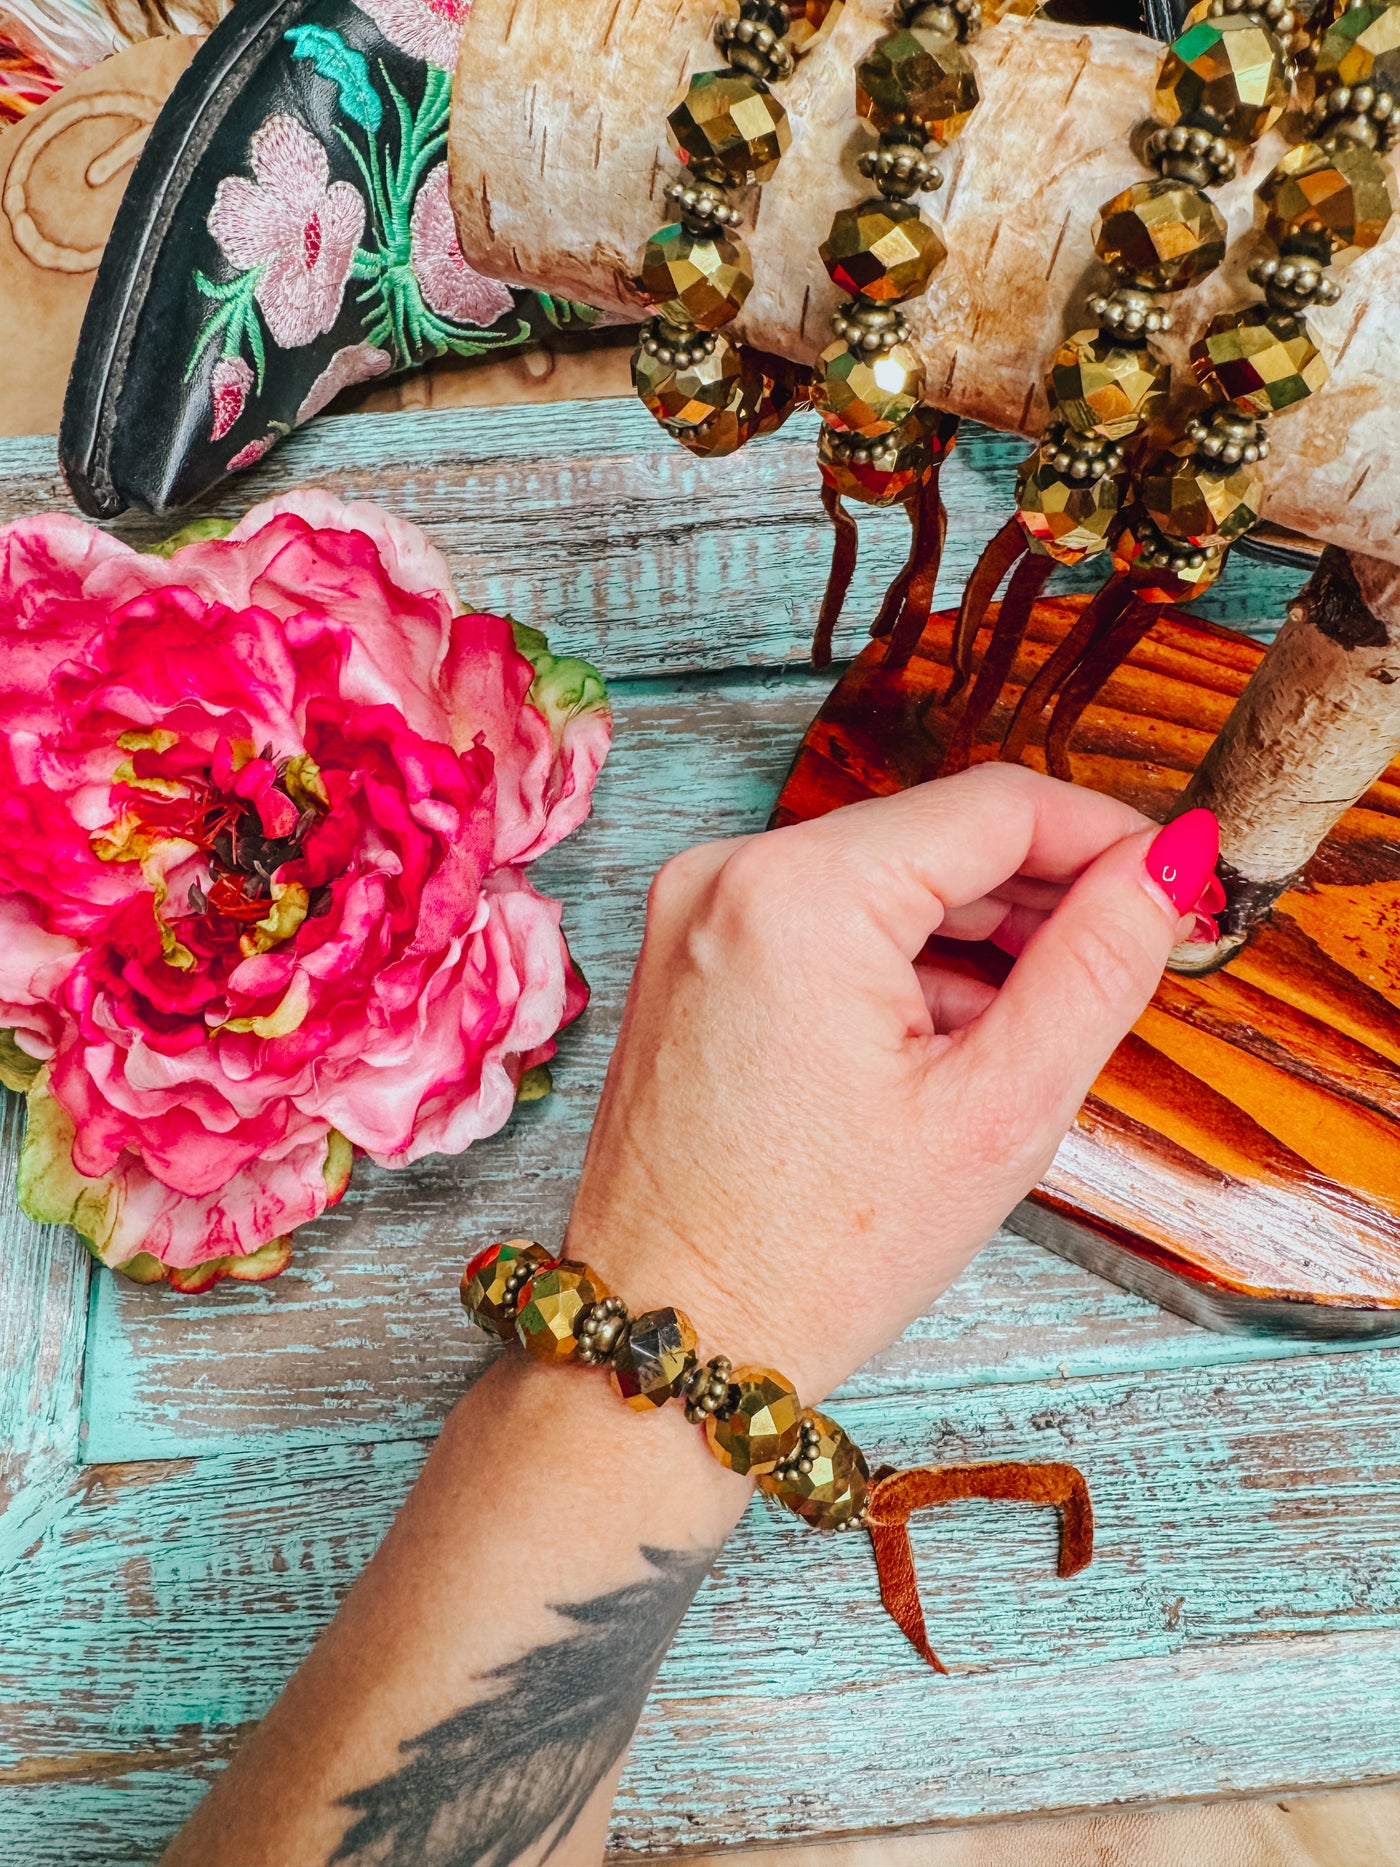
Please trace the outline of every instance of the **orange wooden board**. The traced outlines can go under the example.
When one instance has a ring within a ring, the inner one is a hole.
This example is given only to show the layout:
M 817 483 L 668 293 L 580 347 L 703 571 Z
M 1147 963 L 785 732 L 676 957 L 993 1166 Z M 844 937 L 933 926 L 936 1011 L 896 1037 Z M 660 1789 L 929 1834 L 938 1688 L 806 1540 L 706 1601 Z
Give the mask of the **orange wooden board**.
M 1252 942 L 1221 971 L 1202 978 L 1168 974 L 1148 1010 L 1105 1068 L 1034 1200 L 1017 1219 L 1024 1229 L 1186 1312 L 1222 1326 L 1296 1326 L 1310 1334 L 1400 1329 L 1400 764 L 1393 766 L 1346 816 Z M 1082 716 L 1072 748 L 1075 781 L 1123 798 L 1153 817 L 1165 817 L 1262 655 L 1259 643 L 1168 610 Z M 907 668 L 883 667 L 884 644 L 872 642 L 843 678 L 808 731 L 773 820 L 799 821 L 864 796 L 885 794 L 934 774 L 954 711 L 943 710 L 953 616 L 937 615 Z M 983 727 L 977 757 L 993 757 L 1018 697 L 1088 599 L 1072 597 L 1040 603 L 998 707 Z M 1038 734 L 1024 762 L 1044 769 Z

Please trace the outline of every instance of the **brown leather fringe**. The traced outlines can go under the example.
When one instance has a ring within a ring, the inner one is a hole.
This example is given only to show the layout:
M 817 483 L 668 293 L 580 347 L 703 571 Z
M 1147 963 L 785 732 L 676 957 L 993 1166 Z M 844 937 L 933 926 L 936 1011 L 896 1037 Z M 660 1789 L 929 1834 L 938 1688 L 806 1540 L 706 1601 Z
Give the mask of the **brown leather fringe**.
M 936 1671 L 947 1672 L 929 1644 L 907 1525 L 911 1513 L 931 1505 L 976 1497 L 996 1501 L 1023 1501 L 1058 1508 L 1061 1519 L 1058 1575 L 1068 1578 L 1088 1565 L 1093 1553 L 1093 1511 L 1086 1481 L 1076 1467 L 1060 1463 L 999 1462 L 958 1467 L 927 1467 L 877 1472 L 868 1502 L 868 1526 L 874 1548 L 883 1604 L 920 1654 Z
M 942 700 L 942 705 L 949 705 L 960 694 L 970 676 L 975 643 L 991 602 L 1003 579 L 1028 548 L 1017 517 L 1013 516 L 986 546 L 965 587 L 952 644 L 952 678 Z
M 919 492 L 913 511 L 914 535 L 901 606 L 894 623 L 883 665 L 898 668 L 907 664 L 923 636 L 929 618 L 947 530 L 947 515 L 940 495 L 939 470 L 936 466 Z
M 858 530 L 854 520 L 844 507 L 840 495 L 832 486 L 823 482 L 820 498 L 834 528 L 832 563 L 812 643 L 811 662 L 815 669 L 823 669 L 831 663 L 833 635 L 855 570 L 858 546 Z
M 922 544 L 920 526 L 922 499 L 922 490 L 902 503 L 911 526 L 911 545 L 904 564 L 888 586 L 870 630 L 871 639 L 882 639 L 888 636 L 903 610 L 905 599 L 919 561 Z
M 1124 577 L 1114 576 L 1100 589 L 1024 691 L 1010 723 L 999 757 L 1006 762 L 1018 762 L 1034 729 L 1046 706 L 1073 672 L 1092 644 L 1114 626 L 1132 593 Z
M 1113 673 L 1153 625 L 1157 614 L 1155 607 L 1136 599 L 1131 585 L 1119 619 L 1101 633 L 1083 654 L 1078 666 L 1062 688 L 1046 732 L 1045 753 L 1047 770 L 1055 777 L 1072 782 L 1068 745 L 1083 713 Z
M 1052 558 L 1028 554 L 1016 565 L 973 687 L 947 745 L 941 769 L 945 776 L 965 769 L 970 762 L 979 729 L 993 710 L 1025 636 L 1036 601 L 1056 566 Z

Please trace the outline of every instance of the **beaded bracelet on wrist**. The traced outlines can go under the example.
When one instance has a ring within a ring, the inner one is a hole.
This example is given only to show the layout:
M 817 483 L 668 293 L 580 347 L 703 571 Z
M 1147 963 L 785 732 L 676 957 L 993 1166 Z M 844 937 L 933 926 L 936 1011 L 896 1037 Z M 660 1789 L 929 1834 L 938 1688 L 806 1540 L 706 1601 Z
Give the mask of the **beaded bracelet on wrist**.
M 976 76 L 963 48 L 982 23 L 980 0 L 900 0 L 894 23 L 855 68 L 856 116 L 880 139 L 857 162 L 877 195 L 837 212 L 820 252 L 827 273 L 850 298 L 832 317 L 837 340 L 820 355 L 810 377 L 724 334 L 741 311 L 754 279 L 746 250 L 732 230 L 741 217 L 727 191 L 771 177 L 791 139 L 787 113 L 770 88 L 793 71 L 793 20 L 810 33 L 827 15 L 823 0 L 785 7 L 774 0 L 740 0 L 739 17 L 721 19 L 715 37 L 732 70 L 697 73 L 666 121 L 671 148 L 689 173 L 665 190 L 680 218 L 652 236 L 643 253 L 638 282 L 655 307 L 633 360 L 636 391 L 659 422 L 691 451 L 706 456 L 726 455 L 809 401 L 824 419 L 818 449 L 823 504 L 835 530 L 832 569 L 812 640 L 815 666 L 830 662 L 832 634 L 855 568 L 857 533 L 843 501 L 879 506 L 905 505 L 913 528 L 909 557 L 875 619 L 874 634 L 891 636 L 890 660 L 908 659 L 927 619 L 944 528 L 937 473 L 956 436 L 957 421 L 922 404 L 923 372 L 899 306 L 923 292 L 946 254 L 941 239 L 911 197 L 942 185 L 934 154 L 960 131 L 979 101 Z M 1034 11 L 1027 0 L 991 11 Z
M 517 1342 L 542 1363 L 606 1367 L 613 1390 L 631 1407 L 644 1412 L 678 1401 L 720 1463 L 738 1475 L 755 1478 L 761 1491 L 816 1530 L 841 1532 L 864 1527 L 873 1539 L 883 1603 L 918 1651 L 938 1670 L 944 1670 L 928 1642 L 908 1540 L 907 1517 L 921 1507 L 971 1496 L 1052 1504 L 1061 1514 L 1060 1576 L 1070 1576 L 1089 1564 L 1093 1547 L 1093 1520 L 1087 1485 L 1076 1468 L 1060 1463 L 1001 1462 L 971 1466 L 871 1471 L 858 1446 L 838 1423 L 825 1414 L 803 1407 L 792 1383 L 771 1368 L 733 1365 L 724 1355 L 699 1356 L 697 1330 L 683 1311 L 657 1308 L 634 1316 L 584 1262 L 554 1256 L 532 1240 L 514 1239 L 485 1247 L 467 1263 L 461 1279 L 461 1303 L 477 1326 L 500 1342 Z
M 1164 56 L 1155 91 L 1156 126 L 1145 145 L 1159 178 L 1132 184 L 1100 209 L 1094 247 L 1113 275 L 1112 289 L 1087 300 L 1096 326 L 1072 334 L 1057 351 L 1048 377 L 1051 426 L 1018 475 L 1016 515 L 991 543 L 968 584 L 954 644 L 953 701 L 970 677 L 974 643 L 999 582 L 1013 574 L 977 678 L 949 735 L 942 770 L 965 766 L 1024 637 L 1034 601 L 1054 567 L 1111 551 L 1115 572 L 1026 687 L 1001 744 L 1000 757 L 1015 762 L 1052 701 L 1045 737 L 1046 768 L 1068 779 L 1070 736 L 1085 706 L 1154 621 L 1154 606 L 1190 599 L 1218 578 L 1228 549 L 1258 518 L 1269 443 L 1262 423 L 1321 387 L 1328 369 L 1303 312 L 1339 296 L 1329 271 L 1377 243 L 1395 207 L 1394 180 L 1380 158 L 1393 137 L 1400 86 L 1400 0 L 1357 0 L 1328 23 L 1320 7 L 1281 0 L 1201 0 Z M 1167 437 L 1134 462 L 1127 451 L 1168 417 L 1169 371 L 1150 340 L 1171 322 L 1161 299 L 1205 278 L 1225 258 L 1226 224 L 1206 191 L 1233 176 L 1236 158 L 1281 117 L 1297 70 L 1312 93 L 1308 138 L 1290 150 L 1256 189 L 1257 227 L 1276 249 L 1248 269 L 1264 300 L 1216 316 L 1189 352 L 1195 386 L 1206 397 L 1167 422 Z

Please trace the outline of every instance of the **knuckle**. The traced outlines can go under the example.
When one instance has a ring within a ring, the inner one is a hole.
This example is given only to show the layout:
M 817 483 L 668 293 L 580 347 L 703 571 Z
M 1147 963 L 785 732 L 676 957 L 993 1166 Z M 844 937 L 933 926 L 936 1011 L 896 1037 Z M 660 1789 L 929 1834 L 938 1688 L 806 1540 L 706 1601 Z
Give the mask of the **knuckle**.
M 669 924 L 689 917 L 700 889 L 715 866 L 718 845 L 698 845 L 681 852 L 667 860 L 654 876 L 648 892 L 647 915 L 649 923 Z

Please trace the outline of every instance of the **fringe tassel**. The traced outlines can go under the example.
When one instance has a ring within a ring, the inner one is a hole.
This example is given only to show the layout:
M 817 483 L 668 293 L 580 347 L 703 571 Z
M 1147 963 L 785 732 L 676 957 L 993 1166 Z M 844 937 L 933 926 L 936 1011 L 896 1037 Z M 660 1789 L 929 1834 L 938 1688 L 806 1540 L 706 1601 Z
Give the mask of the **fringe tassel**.
M 952 679 L 941 703 L 946 706 L 958 697 L 970 677 L 976 639 L 997 590 L 1007 574 L 1028 549 L 1018 519 L 1013 515 L 985 548 L 966 585 L 952 644 Z
M 974 684 L 946 749 L 940 772 L 945 775 L 964 770 L 970 762 L 979 729 L 994 708 L 1023 641 L 1035 603 L 1056 566 L 1053 558 L 1037 555 L 1025 555 L 1014 570 L 997 621 Z
M 871 633 L 878 638 L 889 634 L 889 644 L 882 664 L 896 669 L 907 664 L 921 640 L 929 619 L 947 531 L 947 516 L 939 487 L 939 465 L 935 465 L 914 499 L 908 502 L 912 531 L 911 552 L 904 568 L 891 586 Z
M 1113 627 L 1132 593 L 1125 579 L 1116 575 L 1103 585 L 1022 694 L 1005 737 L 1000 755 L 1004 762 L 1017 763 L 1043 711 L 1095 641 Z
M 811 663 L 814 669 L 823 669 L 831 663 L 834 628 L 839 617 L 855 570 L 858 546 L 858 529 L 836 489 L 824 482 L 821 491 L 821 500 L 834 529 L 832 562 L 812 644 Z
M 1152 626 L 1156 618 L 1156 608 L 1136 598 L 1136 592 L 1130 584 L 1118 619 L 1100 632 L 1062 688 L 1046 733 L 1045 750 L 1047 769 L 1054 777 L 1072 781 L 1068 744 L 1086 707 Z
M 877 1474 L 869 1497 L 868 1520 L 884 1606 L 923 1658 L 938 1672 L 947 1672 L 929 1643 L 907 1527 L 910 1514 L 927 1506 L 969 1498 L 1026 1502 L 1058 1508 L 1061 1520 L 1058 1575 L 1069 1578 L 1090 1564 L 1093 1551 L 1093 1510 L 1086 1481 L 1075 1466 L 1057 1463 L 999 1462 L 960 1467 L 927 1467 L 898 1471 L 887 1468 Z

